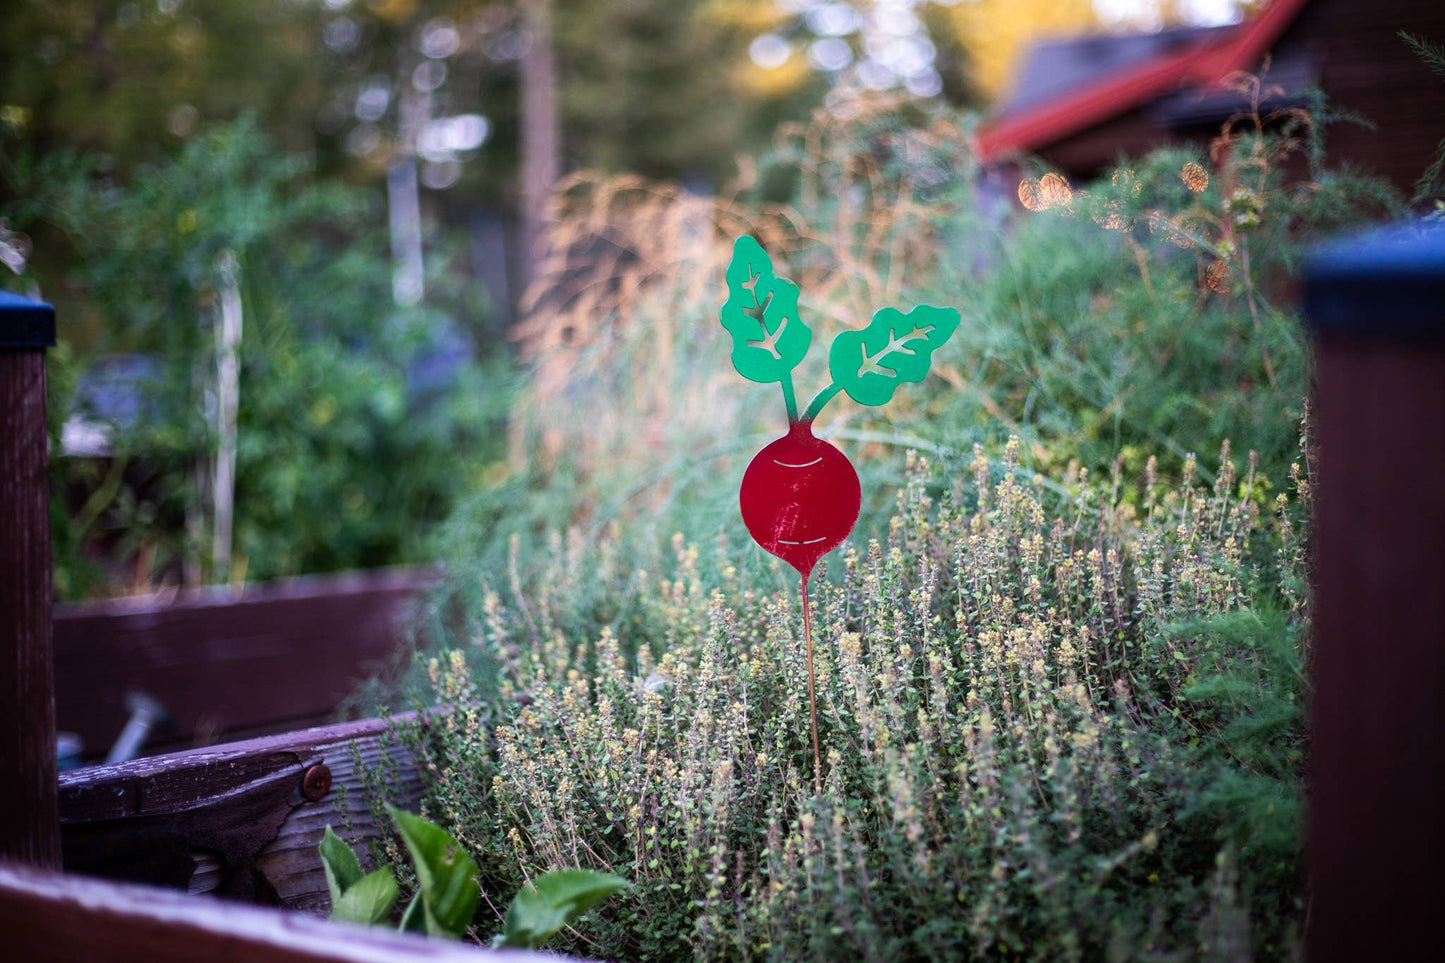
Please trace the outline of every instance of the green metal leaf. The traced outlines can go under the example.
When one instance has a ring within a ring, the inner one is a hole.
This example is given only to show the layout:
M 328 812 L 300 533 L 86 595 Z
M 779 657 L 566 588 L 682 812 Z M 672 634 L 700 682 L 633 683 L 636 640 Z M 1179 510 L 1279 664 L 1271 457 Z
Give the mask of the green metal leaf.
M 461 937 L 473 919 L 480 901 L 480 888 L 476 880 L 477 865 L 459 844 L 441 828 L 419 817 L 389 806 L 389 811 L 411 856 L 420 886 L 427 931 L 431 935 Z
M 333 902 L 331 918 L 351 922 L 366 924 L 376 924 L 384 921 L 398 898 L 398 886 L 389 869 L 381 868 L 363 877 L 345 890 L 340 899 Z
M 339 903 L 344 893 L 363 878 L 363 871 L 358 859 L 350 847 L 336 835 L 328 823 L 319 848 L 333 907 Z
M 729 296 L 721 311 L 721 322 L 733 337 L 732 361 L 739 373 L 752 381 L 766 383 L 782 381 L 805 356 L 811 343 L 812 333 L 798 315 L 798 287 L 787 279 L 776 275 L 770 258 L 754 237 L 743 235 L 736 239 L 733 255 L 726 272 Z
M 892 307 L 877 311 L 865 329 L 840 333 L 830 347 L 829 366 L 833 381 L 857 403 L 876 406 L 887 403 L 902 382 L 922 382 L 929 369 L 932 353 L 952 335 L 961 318 L 957 309 L 917 306 L 906 315 Z
M 549 871 L 536 879 L 534 885 L 524 885 L 509 905 L 504 917 L 504 930 L 494 941 L 494 945 L 506 947 L 537 948 L 564 926 L 576 919 L 606 898 L 630 886 L 626 880 L 610 874 L 578 869 Z

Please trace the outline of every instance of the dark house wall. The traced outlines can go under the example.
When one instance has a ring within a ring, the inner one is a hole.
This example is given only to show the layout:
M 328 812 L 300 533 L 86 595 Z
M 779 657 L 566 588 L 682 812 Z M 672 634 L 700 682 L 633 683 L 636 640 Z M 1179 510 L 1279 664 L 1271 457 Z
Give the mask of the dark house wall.
M 1445 45 L 1445 0 L 1316 0 L 1308 5 L 1280 43 L 1302 42 L 1318 62 L 1320 84 L 1335 107 L 1356 113 L 1375 123 L 1373 132 L 1348 123 L 1334 126 L 1327 139 L 1327 151 L 1332 164 L 1348 160 L 1387 177 L 1408 195 L 1445 134 L 1445 77 L 1432 73 L 1399 36 L 1401 29 Z
M 1347 122 L 1332 125 L 1325 140 L 1330 164 L 1349 162 L 1390 179 L 1408 198 L 1445 134 L 1445 77 L 1432 73 L 1399 36 L 1401 29 L 1445 44 L 1445 0 L 1313 0 L 1273 46 L 1269 79 L 1286 88 L 1281 103 L 1303 103 L 1308 86 L 1323 88 L 1332 107 L 1359 115 L 1375 124 L 1374 131 Z M 1137 156 L 1157 146 L 1184 141 L 1207 145 L 1239 103 L 1196 89 L 1172 92 L 1088 129 L 1037 149 L 1037 153 L 1050 165 L 1077 180 L 1091 178 L 1124 157 Z

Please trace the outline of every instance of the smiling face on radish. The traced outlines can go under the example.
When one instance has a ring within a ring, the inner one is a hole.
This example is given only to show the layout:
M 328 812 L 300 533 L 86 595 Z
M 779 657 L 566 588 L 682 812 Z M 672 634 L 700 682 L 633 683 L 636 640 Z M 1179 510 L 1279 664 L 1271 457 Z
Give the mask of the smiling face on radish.
M 740 491 L 740 504 L 743 520 L 754 540 L 765 550 L 787 562 L 803 576 L 808 576 L 819 559 L 846 539 L 858 517 L 861 504 L 861 487 L 855 470 L 841 450 L 813 436 L 809 422 L 794 422 L 788 434 L 765 447 L 755 456 L 744 474 Z

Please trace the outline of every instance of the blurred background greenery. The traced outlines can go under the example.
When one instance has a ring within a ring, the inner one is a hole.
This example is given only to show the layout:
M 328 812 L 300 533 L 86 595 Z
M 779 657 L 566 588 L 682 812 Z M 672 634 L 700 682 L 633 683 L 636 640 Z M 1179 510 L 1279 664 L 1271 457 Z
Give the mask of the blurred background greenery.
M 1244 272 L 1251 336 L 1235 328 L 1243 302 L 1163 289 L 1136 241 L 1100 249 L 1081 221 L 1012 222 L 981 192 L 969 141 L 975 114 L 998 98 L 1031 39 L 1059 32 L 1219 22 L 1248 12 L 1238 3 L 1050 3 L 780 0 L 560 0 L 530 4 L 443 0 L 131 0 L 112 2 L 9 3 L 0 15 L 0 212 L 13 264 L 0 283 L 58 305 L 62 344 L 51 354 L 57 593 L 66 598 L 433 559 L 435 525 L 459 506 L 506 502 L 504 529 L 518 524 L 517 485 L 563 520 L 589 515 L 598 504 L 622 504 L 636 485 L 615 445 L 604 485 L 595 466 L 563 467 L 554 425 L 546 442 L 528 432 L 566 404 L 537 396 L 566 382 L 565 400 L 589 397 L 575 343 L 564 354 L 538 332 L 653 331 L 645 303 L 576 301 L 586 282 L 614 285 L 639 267 L 693 273 L 717 253 L 688 243 L 689 231 L 768 230 L 755 214 L 782 204 L 796 221 L 774 243 L 801 245 L 798 272 L 826 284 L 817 304 L 847 294 L 831 316 L 851 325 L 871 312 L 878 287 L 963 306 L 974 319 L 948 372 L 954 392 L 925 403 L 932 431 L 963 447 L 1001 429 L 1068 442 L 1034 448 L 1042 464 L 1142 459 L 1143 444 L 1178 457 L 1222 433 L 1266 453 L 1289 448 L 1289 419 L 1265 417 L 1249 390 L 1264 380 L 1294 407 L 1306 377 L 1288 313 L 1253 287 L 1288 287 L 1289 244 L 1333 223 L 1389 210 L 1385 189 L 1351 180 L 1345 193 L 1277 191 L 1271 202 L 1293 207 L 1262 226 L 1282 243 L 1257 242 L 1256 263 Z M 619 176 L 647 179 L 633 194 L 677 191 L 662 217 L 684 213 L 693 226 L 660 235 L 690 255 L 650 261 Z M 670 417 L 638 455 L 654 475 L 685 486 L 690 441 L 733 428 Z M 1140 169 L 1152 192 L 1134 207 L 1196 201 L 1159 193 L 1187 157 L 1170 155 Z M 680 398 L 721 365 L 706 352 L 680 356 L 670 387 Z M 1232 242 L 1185 231 L 1195 252 Z M 1221 378 L 1218 359 L 1260 368 Z M 564 506 L 537 495 L 563 478 Z M 842 267 L 864 273 L 835 285 L 825 275 Z M 1139 381 L 1144 361 L 1167 377 Z M 860 247 L 843 234 L 871 226 Z
M 869 91 L 891 92 L 914 111 L 983 107 L 1000 92 L 1030 38 L 1052 31 L 1237 18 L 1245 3 L 1059 3 L 777 0 L 558 0 L 518 3 L 465 0 L 17 0 L 0 11 L 0 228 L 10 264 L 0 284 L 57 304 L 62 345 L 51 355 L 56 588 L 62 599 L 430 559 L 432 527 L 460 500 L 510 475 L 506 424 L 522 368 L 509 336 L 535 272 L 554 183 L 571 171 L 627 172 L 682 185 L 687 192 L 783 203 L 796 190 L 798 167 L 776 157 L 777 134 Z M 961 156 L 939 194 L 963 189 Z

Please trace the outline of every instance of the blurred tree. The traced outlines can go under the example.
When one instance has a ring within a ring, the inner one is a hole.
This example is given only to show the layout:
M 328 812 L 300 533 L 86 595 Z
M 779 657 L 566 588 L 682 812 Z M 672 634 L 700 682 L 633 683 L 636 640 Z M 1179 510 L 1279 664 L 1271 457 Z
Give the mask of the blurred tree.
M 523 15 L 532 41 L 522 59 L 522 119 L 520 145 L 521 172 L 522 270 L 524 284 L 532 279 L 534 257 L 543 229 L 543 214 L 546 202 L 556 182 L 560 167 L 560 137 L 557 98 L 557 71 L 553 45 L 551 0 L 534 0 L 524 6 Z
M 974 0 L 952 6 L 947 12 L 957 36 L 969 57 L 973 83 L 986 99 L 992 100 L 1002 92 L 1012 77 L 1018 61 L 1030 42 L 1042 36 L 1080 34 L 1101 28 L 1092 0 Z
M 799 83 L 770 88 L 749 81 L 749 48 L 760 26 L 774 24 L 780 16 L 772 0 L 556 0 L 556 33 L 567 158 L 573 166 L 635 171 L 650 176 L 676 179 L 694 176 L 714 181 L 732 171 L 736 152 L 766 140 L 782 117 L 803 117 L 825 91 L 821 76 L 811 70 Z
M 252 0 L 18 0 L 0 7 L 0 102 L 15 148 L 44 156 L 69 147 L 110 157 L 100 171 L 123 183 L 139 163 L 154 162 L 209 123 L 253 109 L 267 134 L 285 151 L 312 155 L 319 174 L 342 172 L 356 183 L 375 183 L 389 173 L 395 214 L 420 189 L 451 192 L 456 201 L 432 212 L 453 217 L 482 205 L 517 216 L 519 201 L 536 198 L 557 171 L 591 166 L 712 185 L 732 173 L 736 153 L 765 142 L 780 120 L 804 118 L 827 90 L 829 74 L 796 55 L 784 72 L 760 69 L 748 52 L 760 32 L 791 18 L 774 0 L 500 0 Z M 412 215 L 393 224 L 399 260 L 409 264 L 395 289 L 403 301 L 416 293 L 418 220 Z M 55 253 L 42 244 L 41 259 Z
M 40 158 L 24 151 L 0 167 L 17 200 L 0 204 L 0 217 L 28 233 L 45 217 L 71 233 L 78 257 L 69 282 L 106 321 L 95 348 L 134 353 L 71 401 L 78 373 L 68 343 L 53 355 L 55 436 L 72 407 L 106 428 L 109 453 L 104 459 L 67 457 L 54 445 L 56 591 L 65 596 L 247 574 L 261 578 L 426 559 L 427 523 L 440 519 L 501 450 L 497 424 L 506 396 L 476 363 L 470 331 L 486 316 L 483 306 L 434 275 L 429 305 L 401 309 L 392 304 L 377 193 L 311 177 L 308 158 L 279 151 L 248 115 L 231 124 L 208 126 L 160 163 L 138 165 L 124 186 L 96 172 L 91 158 L 62 152 Z M 232 480 L 235 492 L 233 526 L 225 518 Z M 33 264 L 39 279 L 51 286 L 52 270 Z M 239 407 L 221 417 L 227 395 Z
M 285 149 L 307 151 L 315 146 L 313 119 L 335 78 L 315 51 L 325 7 L 279 0 L 255 0 L 242 4 L 221 0 L 13 0 L 0 6 L 0 101 L 23 111 L 23 140 L 41 152 L 67 147 L 106 152 L 125 170 L 142 160 L 158 160 L 165 149 L 196 132 L 206 118 L 232 118 L 248 107 L 267 120 L 268 128 Z

